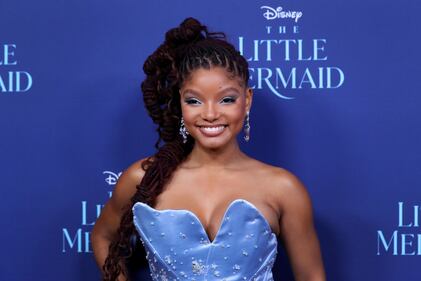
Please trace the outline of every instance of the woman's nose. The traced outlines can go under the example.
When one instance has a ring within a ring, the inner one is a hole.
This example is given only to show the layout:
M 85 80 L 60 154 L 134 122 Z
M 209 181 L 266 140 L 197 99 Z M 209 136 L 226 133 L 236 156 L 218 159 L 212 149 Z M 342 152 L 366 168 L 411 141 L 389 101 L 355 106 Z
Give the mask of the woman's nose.
M 203 112 L 202 113 L 202 118 L 206 120 L 211 121 L 215 120 L 219 118 L 219 112 L 217 107 L 218 106 L 211 103 L 208 103 L 204 108 Z

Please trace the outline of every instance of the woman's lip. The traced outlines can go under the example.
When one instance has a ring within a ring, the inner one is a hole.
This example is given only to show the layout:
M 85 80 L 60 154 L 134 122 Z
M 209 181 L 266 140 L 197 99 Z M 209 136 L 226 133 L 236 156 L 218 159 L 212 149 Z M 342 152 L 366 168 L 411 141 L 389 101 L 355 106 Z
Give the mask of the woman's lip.
M 213 125 L 214 126 L 198 126 L 201 133 L 206 136 L 209 137 L 215 137 L 223 133 L 227 125 L 221 125 L 217 126 Z M 205 129 L 207 128 L 214 128 L 212 129 Z M 220 129 L 215 129 L 218 128 Z

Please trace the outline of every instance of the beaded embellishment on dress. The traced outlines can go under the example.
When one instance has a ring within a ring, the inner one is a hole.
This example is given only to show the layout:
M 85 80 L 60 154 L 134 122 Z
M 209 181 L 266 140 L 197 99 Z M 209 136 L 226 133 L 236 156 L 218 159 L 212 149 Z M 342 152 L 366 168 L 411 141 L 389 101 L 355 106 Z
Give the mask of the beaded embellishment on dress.
M 245 199 L 236 199 L 229 204 L 222 218 L 221 224 L 215 238 L 211 241 L 197 216 L 192 211 L 176 209 L 157 210 L 141 202 L 137 202 L 133 207 L 133 220 L 145 250 L 151 273 L 153 281 L 186 280 L 197 281 L 201 280 L 214 281 L 212 280 L 233 281 L 239 280 L 264 281 L 273 280 L 272 269 L 277 253 L 277 239 L 266 219 L 254 205 Z

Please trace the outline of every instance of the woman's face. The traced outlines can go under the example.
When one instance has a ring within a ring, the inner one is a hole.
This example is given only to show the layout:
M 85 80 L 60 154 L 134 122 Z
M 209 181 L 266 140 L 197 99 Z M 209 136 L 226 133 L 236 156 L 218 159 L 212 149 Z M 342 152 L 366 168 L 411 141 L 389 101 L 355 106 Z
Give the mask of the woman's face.
M 242 129 L 245 116 L 250 109 L 252 98 L 252 89 L 240 86 L 239 79 L 231 79 L 228 73 L 224 68 L 218 67 L 213 67 L 209 69 L 200 68 L 192 72 L 188 80 L 184 82 L 180 90 L 180 97 L 182 113 L 186 129 L 195 140 L 196 144 L 204 148 L 215 149 L 224 147 L 236 141 L 236 136 Z

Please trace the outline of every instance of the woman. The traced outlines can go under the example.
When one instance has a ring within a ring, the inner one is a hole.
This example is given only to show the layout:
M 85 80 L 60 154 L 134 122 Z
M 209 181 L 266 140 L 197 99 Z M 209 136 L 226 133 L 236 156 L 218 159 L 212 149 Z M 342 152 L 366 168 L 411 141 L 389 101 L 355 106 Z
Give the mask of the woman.
M 160 280 L 272 280 L 271 270 L 276 257 L 277 237 L 284 241 L 296 281 L 326 280 L 318 240 L 313 224 L 311 201 L 305 188 L 296 177 L 284 169 L 268 165 L 249 157 L 241 151 L 236 138 L 244 126 L 244 139 L 250 139 L 250 125 L 249 114 L 252 102 L 252 90 L 248 86 L 249 71 L 247 61 L 226 41 L 223 33 L 211 33 L 195 19 L 187 18 L 179 27 L 168 31 L 164 42 L 144 63 L 145 79 L 142 84 L 145 105 L 152 119 L 158 126 L 159 139 L 156 145 L 158 151 L 155 155 L 138 161 L 126 169 L 119 179 L 112 196 L 103 209 L 92 232 L 92 244 L 97 263 L 102 268 L 104 280 L 128 280 L 126 262 L 133 252 L 131 237 L 138 236 L 144 247 L 153 279 Z

